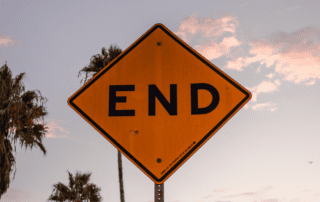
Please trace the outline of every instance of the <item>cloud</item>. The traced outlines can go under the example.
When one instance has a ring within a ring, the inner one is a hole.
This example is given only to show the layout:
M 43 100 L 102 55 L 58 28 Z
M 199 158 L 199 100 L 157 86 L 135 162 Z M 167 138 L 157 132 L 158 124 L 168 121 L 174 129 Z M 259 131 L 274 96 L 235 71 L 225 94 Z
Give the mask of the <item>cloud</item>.
M 320 29 L 313 27 L 309 27 L 290 34 L 282 32 L 273 35 L 267 38 L 259 40 L 252 40 L 247 43 L 250 47 L 246 56 L 236 57 L 229 55 L 233 59 L 228 61 L 225 66 L 226 69 L 231 69 L 241 71 L 246 67 L 256 64 L 258 66 L 255 73 L 261 73 L 261 68 L 270 69 L 272 72 L 264 76 L 272 81 L 263 81 L 255 87 L 248 88 L 252 93 L 252 102 L 257 102 L 257 96 L 261 93 L 269 93 L 279 89 L 276 87 L 281 85 L 281 80 L 291 81 L 297 84 L 304 84 L 310 86 L 316 84 L 316 80 L 320 78 Z M 254 105 L 246 104 L 245 108 L 248 110 L 249 106 L 252 110 L 261 111 L 267 110 L 272 112 L 276 110 L 276 103 L 267 102 L 265 103 L 258 103 Z M 241 42 L 241 44 L 245 44 L 245 42 Z M 280 79 L 276 76 L 281 77 Z
M 69 137 L 68 137 L 69 131 L 65 130 L 61 125 L 62 125 L 62 121 L 58 120 L 50 120 L 52 121 L 48 124 L 46 124 L 46 127 L 48 127 L 47 131 L 48 131 L 45 136 L 47 138 L 71 138 Z M 58 129 L 59 131 L 58 133 L 55 129 Z
M 186 37 L 187 33 L 190 33 L 194 35 L 200 32 L 202 33 L 202 37 L 210 38 L 214 38 L 215 39 L 220 36 L 226 32 L 236 33 L 235 32 L 235 28 L 238 24 L 238 23 L 235 17 L 229 16 L 222 17 L 221 19 L 217 19 L 215 20 L 210 18 L 206 18 L 202 20 L 201 20 L 196 16 L 189 16 L 182 21 L 178 30 L 175 34 L 180 35 L 187 38 L 182 39 L 189 43 L 192 38 L 193 37 Z
M 67 136 L 69 133 L 70 132 L 66 130 L 60 125 L 62 125 L 62 121 L 58 120 L 54 120 L 52 118 L 50 123 L 48 123 L 44 124 L 44 128 L 45 126 L 47 133 L 46 131 L 45 137 L 48 138 L 69 138 L 71 137 Z M 9 128 L 10 133 L 15 133 L 16 129 L 15 127 L 13 128 Z M 35 120 L 34 123 L 37 124 L 43 124 L 43 122 L 38 120 Z M 58 133 L 55 129 L 58 129 L 59 131 Z
M 236 34 L 236 28 L 238 24 L 237 18 L 232 16 L 225 16 L 219 19 L 206 18 L 202 20 L 195 16 L 189 16 L 182 21 L 177 32 L 173 33 L 183 38 L 181 39 L 188 43 L 194 39 L 197 34 L 201 34 L 202 41 L 194 47 L 198 52 L 209 60 L 221 57 L 230 53 L 231 48 L 239 46 L 242 43 L 237 40 Z
M 9 47 L 10 44 L 11 46 L 11 48 L 14 44 L 18 44 L 21 45 L 21 42 L 17 40 L 13 40 L 15 39 L 10 37 L 11 36 L 7 36 L 4 34 L 2 34 L 0 38 L 0 46 Z
M 278 90 L 278 87 L 281 83 L 279 79 L 277 79 L 272 82 L 268 80 L 265 80 L 256 86 L 252 87 L 247 87 L 247 88 L 252 94 L 252 98 L 249 103 L 245 105 L 245 109 L 248 109 L 249 107 L 253 110 L 258 111 L 270 111 L 272 112 L 276 110 L 276 103 L 266 102 L 268 103 L 260 103 L 254 104 L 252 103 L 257 102 L 258 95 L 261 93 L 270 93 Z
M 257 86 L 251 87 L 247 87 L 248 91 L 249 89 L 252 94 L 252 98 L 251 101 L 256 103 L 258 94 L 263 93 L 272 92 L 278 90 L 277 85 L 278 87 L 281 83 L 279 79 L 276 80 L 275 80 L 273 84 L 272 82 L 267 80 L 263 81 L 259 84 Z
M 316 79 L 320 79 L 320 30 L 314 27 L 311 27 L 289 34 L 281 32 L 265 39 L 258 40 L 254 40 L 248 43 L 250 45 L 249 56 L 243 57 L 239 57 L 227 62 L 225 68 L 231 69 L 235 69 L 239 71 L 248 66 L 254 63 L 258 63 L 259 67 L 264 66 L 269 68 L 274 64 L 274 72 L 280 75 L 284 76 L 284 80 L 291 81 L 297 84 L 299 83 L 303 83 L 307 85 L 314 85 Z M 273 74 L 268 76 L 274 76 Z
M 224 38 L 221 43 L 214 42 L 208 43 L 204 45 L 196 45 L 195 48 L 198 52 L 209 60 L 210 60 L 221 57 L 221 56 L 229 54 L 232 47 L 235 47 L 240 45 L 241 44 L 237 39 L 236 37 L 232 36 L 233 37 Z
M 267 75 L 266 76 L 266 77 L 271 78 L 275 76 L 275 73 L 271 73 Z
M 277 86 L 270 81 L 263 81 L 258 85 L 256 86 L 251 88 L 252 91 L 253 89 L 256 93 L 267 92 L 271 92 L 277 90 Z
M 261 103 L 253 105 L 252 106 L 251 108 L 256 111 L 260 111 L 265 110 L 270 111 L 272 112 L 276 110 L 275 103 L 271 103 L 269 102 L 267 103 Z
M 235 47 L 240 45 L 241 43 L 236 39 L 237 38 L 233 36 L 233 37 L 224 38 L 222 42 L 219 44 L 228 49 L 230 49 L 231 47 Z
M 246 109 L 250 108 L 257 111 L 267 110 L 272 112 L 276 110 L 276 103 L 269 102 L 252 104 L 252 102 L 257 102 L 258 95 L 261 93 L 271 93 L 277 90 L 283 80 L 292 82 L 296 84 L 302 84 L 310 86 L 316 84 L 316 81 L 320 79 L 320 29 L 314 27 L 310 27 L 291 33 L 279 32 L 262 39 L 253 39 L 249 37 L 242 37 L 240 41 L 237 36 L 237 28 L 239 24 L 236 17 L 226 15 L 219 19 L 207 18 L 201 19 L 197 16 L 190 16 L 182 20 L 178 29 L 175 33 L 188 43 L 195 43 L 194 47 L 198 52 L 209 60 L 215 59 L 224 56 L 229 59 L 223 68 L 241 71 L 246 67 L 257 67 L 255 74 L 262 74 L 264 68 L 269 70 L 268 74 L 264 75 L 266 79 L 256 86 L 248 88 L 252 93 L 252 101 L 245 105 Z

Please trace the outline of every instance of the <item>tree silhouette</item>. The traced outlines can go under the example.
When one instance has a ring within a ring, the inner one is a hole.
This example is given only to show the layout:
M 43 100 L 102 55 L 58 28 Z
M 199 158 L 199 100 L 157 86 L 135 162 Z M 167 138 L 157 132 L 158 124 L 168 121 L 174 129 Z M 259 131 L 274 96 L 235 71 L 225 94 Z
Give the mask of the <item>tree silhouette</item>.
M 16 164 L 15 159 L 12 153 L 13 149 L 11 144 L 14 144 L 14 148 L 16 153 L 16 143 L 19 138 L 21 147 L 24 145 L 26 150 L 28 146 L 32 149 L 34 145 L 40 148 L 42 152 L 46 155 L 46 149 L 42 143 L 42 139 L 47 131 L 43 124 L 35 123 L 48 114 L 43 104 L 48 100 L 40 95 L 42 94 L 38 90 L 25 92 L 25 87 L 22 81 L 26 73 L 21 73 L 13 79 L 11 70 L 7 67 L 7 61 L 0 69 L 0 198 L 8 190 L 10 183 L 10 175 L 14 169 L 13 180 L 16 172 Z M 37 103 L 40 99 L 40 104 Z
M 73 202 L 101 202 L 102 198 L 99 192 L 102 190 L 96 186 L 96 185 L 92 183 L 88 183 L 90 179 L 91 173 L 83 174 L 79 172 L 76 173 L 75 178 L 68 170 L 69 178 L 69 186 L 64 185 L 63 183 L 59 182 L 58 183 L 53 185 L 54 188 L 48 200 L 50 200 L 62 202 L 68 201 Z
M 107 65 L 112 61 L 119 55 L 120 55 L 122 51 L 119 47 L 110 45 L 110 46 L 107 52 L 105 47 L 102 48 L 102 54 L 97 54 L 92 56 L 90 60 L 90 64 L 79 71 L 78 77 L 83 72 L 87 73 L 86 74 L 84 82 L 84 85 L 88 80 L 88 75 L 91 74 L 89 78 L 93 78 L 99 71 L 103 69 L 105 65 Z M 125 202 L 124 197 L 123 178 L 122 163 L 121 154 L 119 150 L 118 151 L 118 164 L 119 178 L 120 194 L 120 198 L 121 202 Z M 81 83 L 82 79 L 80 82 Z

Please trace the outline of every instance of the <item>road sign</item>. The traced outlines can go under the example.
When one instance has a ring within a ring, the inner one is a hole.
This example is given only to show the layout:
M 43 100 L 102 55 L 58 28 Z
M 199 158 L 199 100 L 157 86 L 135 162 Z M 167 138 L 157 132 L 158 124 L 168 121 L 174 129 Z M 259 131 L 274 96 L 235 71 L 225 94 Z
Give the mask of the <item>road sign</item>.
M 241 108 L 251 99 L 251 93 L 185 43 L 162 24 L 156 24 L 143 35 L 120 55 L 104 68 L 69 98 L 68 104 L 131 161 L 157 184 L 162 184 L 170 176 L 206 142 Z

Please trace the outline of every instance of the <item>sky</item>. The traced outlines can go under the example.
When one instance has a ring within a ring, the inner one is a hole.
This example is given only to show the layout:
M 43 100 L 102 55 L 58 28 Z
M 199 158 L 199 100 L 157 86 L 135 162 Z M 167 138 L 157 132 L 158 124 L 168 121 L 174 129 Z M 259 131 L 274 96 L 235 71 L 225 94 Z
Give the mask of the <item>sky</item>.
M 120 201 L 116 148 L 71 108 L 67 103 L 68 98 L 81 87 L 80 80 L 84 78 L 84 73 L 78 78 L 78 72 L 90 62 L 90 57 L 101 52 L 101 48 L 117 44 L 123 51 L 127 48 L 156 23 L 161 23 L 207 59 L 251 92 L 253 98 L 241 109 L 204 145 L 164 183 L 164 201 L 169 202 L 314 202 L 320 200 L 320 127 L 319 123 L 320 77 L 320 13 L 320 5 L 318 1 L 269 1 L 257 0 L 253 1 L 165 0 L 160 1 L 148 0 L 89 0 L 0 0 L 0 66 L 4 65 L 6 61 L 14 76 L 23 72 L 27 73 L 24 82 L 26 90 L 39 90 L 48 100 L 46 106 L 49 113 L 44 120 L 48 128 L 43 143 L 48 153 L 45 157 L 39 148 L 26 149 L 17 144 L 16 160 L 17 172 L 6 194 L 2 196 L 1 201 L 10 202 L 45 202 L 52 192 L 54 184 L 60 182 L 68 184 L 68 171 L 74 174 L 78 171 L 85 173 L 92 173 L 90 181 L 100 187 L 103 201 Z M 123 155 L 123 164 L 125 200 L 129 202 L 150 202 L 154 200 L 154 182 Z

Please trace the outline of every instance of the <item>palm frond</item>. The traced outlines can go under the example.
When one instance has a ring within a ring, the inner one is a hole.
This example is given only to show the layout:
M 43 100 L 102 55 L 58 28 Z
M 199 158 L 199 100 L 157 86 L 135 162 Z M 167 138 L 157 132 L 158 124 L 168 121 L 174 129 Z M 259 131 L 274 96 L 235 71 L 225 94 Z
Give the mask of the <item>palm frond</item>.
M 72 188 L 74 187 L 75 181 L 72 174 L 68 171 L 69 177 L 69 187 Z
M 15 163 L 15 159 L 12 153 L 13 149 L 11 144 L 13 144 L 15 152 L 16 150 L 16 142 L 19 138 L 21 146 L 30 147 L 31 149 L 35 146 L 39 147 L 44 154 L 46 154 L 46 149 L 42 143 L 42 139 L 46 131 L 44 126 L 35 122 L 36 120 L 45 118 L 43 117 L 48 114 L 43 104 L 48 100 L 41 95 L 39 90 L 25 92 L 25 87 L 22 81 L 26 74 L 22 72 L 13 79 L 11 70 L 8 68 L 7 63 L 0 68 L 0 146 L 1 144 L 0 155 L 0 197 L 8 188 L 10 181 L 9 174 L 12 173 Z M 15 170 L 13 178 L 15 177 L 16 169 Z
M 91 173 L 82 174 L 81 172 L 77 171 L 75 175 L 75 176 L 68 171 L 67 170 L 69 177 L 69 187 L 67 187 L 63 184 L 59 182 L 59 183 L 53 185 L 54 189 L 48 200 L 55 200 L 59 201 L 60 200 L 81 201 L 85 201 L 89 200 L 92 202 L 99 202 L 101 201 L 101 197 L 99 191 L 102 190 L 95 185 L 91 183 L 88 183 Z
M 90 58 L 90 62 L 88 66 L 86 66 L 78 72 L 78 78 L 83 71 L 85 74 L 85 79 L 83 79 L 80 81 L 80 85 L 83 80 L 85 81 L 82 83 L 86 83 L 92 78 L 101 70 L 102 70 L 104 66 L 103 61 L 105 61 L 105 65 L 109 64 L 109 63 L 119 55 L 120 55 L 122 51 L 119 47 L 115 45 L 111 45 L 107 51 L 105 47 L 103 47 L 101 51 L 101 55 L 99 54 L 94 55 Z M 90 73 L 90 79 L 88 76 Z

